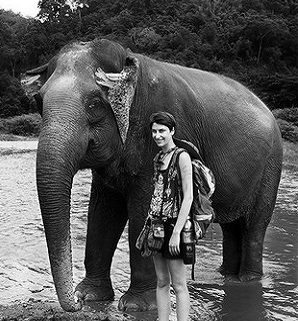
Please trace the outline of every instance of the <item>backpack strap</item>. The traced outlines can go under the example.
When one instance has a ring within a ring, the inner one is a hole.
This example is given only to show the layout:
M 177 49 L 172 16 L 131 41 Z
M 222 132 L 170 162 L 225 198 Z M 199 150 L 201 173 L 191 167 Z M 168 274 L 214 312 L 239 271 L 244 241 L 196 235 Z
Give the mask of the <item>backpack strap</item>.
M 155 156 L 153 160 L 154 170 L 153 181 L 156 181 L 157 177 L 157 165 L 158 167 L 157 163 L 159 159 L 161 153 L 162 153 L 161 149 Z
M 184 152 L 189 153 L 183 148 L 178 148 L 175 152 L 175 154 L 173 156 L 173 163 L 175 167 L 176 165 L 178 176 L 178 182 L 181 187 L 182 184 L 182 180 L 180 168 L 179 163 L 179 159 L 180 153 L 181 155 L 183 151 Z
M 191 277 L 194 282 L 195 280 L 195 269 L 196 253 L 196 249 L 195 244 L 196 246 L 195 240 L 193 240 L 193 249 L 194 247 L 193 256 L 192 262 Z
M 204 163 L 204 162 L 200 153 L 197 147 L 192 143 L 186 140 L 175 138 L 177 137 L 173 137 L 173 140 L 177 147 L 184 149 L 189 155 L 190 155 L 191 159 L 198 159 Z

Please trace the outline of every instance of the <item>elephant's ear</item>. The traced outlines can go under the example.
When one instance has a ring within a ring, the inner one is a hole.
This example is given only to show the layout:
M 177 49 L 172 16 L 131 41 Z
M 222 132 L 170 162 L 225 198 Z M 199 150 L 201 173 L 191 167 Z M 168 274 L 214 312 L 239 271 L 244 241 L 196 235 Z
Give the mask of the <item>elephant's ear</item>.
M 125 143 L 129 126 L 129 117 L 130 109 L 133 99 L 135 91 L 137 79 L 139 63 L 136 57 L 129 57 L 126 59 L 126 63 L 123 69 L 120 73 L 105 73 L 100 67 L 96 70 L 95 74 L 96 84 L 103 86 L 108 87 L 108 100 L 110 104 L 114 114 L 123 143 Z
M 27 96 L 32 97 L 33 97 L 38 93 L 40 88 L 42 87 L 46 80 L 48 67 L 48 64 L 46 64 L 31 70 L 25 72 L 21 77 L 21 84 L 25 91 Z

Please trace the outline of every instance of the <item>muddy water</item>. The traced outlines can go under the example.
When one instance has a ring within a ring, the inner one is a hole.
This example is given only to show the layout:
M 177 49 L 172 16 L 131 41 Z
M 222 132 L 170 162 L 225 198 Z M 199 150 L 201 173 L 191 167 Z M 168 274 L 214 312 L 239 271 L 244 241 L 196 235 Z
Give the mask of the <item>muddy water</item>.
M 272 321 L 287 320 L 291 321 L 298 320 L 298 231 L 298 173 L 283 171 L 275 213 L 267 231 L 264 248 L 264 276 L 261 282 L 242 284 L 233 279 L 225 280 L 216 270 L 221 262 L 221 233 L 218 225 L 214 224 L 208 233 L 206 238 L 197 249 L 196 282 L 189 280 L 192 308 L 192 320 L 199 320 L 202 307 L 210 312 L 210 320 L 239 321 L 247 321 L 268 320 Z M 35 154 L 36 142 L 0 142 L 0 305 L 9 305 L 16 302 L 25 302 L 29 299 L 57 301 L 50 272 L 44 235 L 35 186 Z M 83 263 L 86 228 L 86 219 L 91 178 L 90 170 L 80 171 L 75 177 L 72 195 L 72 207 L 71 224 L 73 240 L 74 278 L 76 284 L 84 277 Z M 112 279 L 117 299 L 108 307 L 117 311 L 117 300 L 124 293 L 129 284 L 129 261 L 127 243 L 127 234 L 125 230 L 114 256 L 112 270 Z

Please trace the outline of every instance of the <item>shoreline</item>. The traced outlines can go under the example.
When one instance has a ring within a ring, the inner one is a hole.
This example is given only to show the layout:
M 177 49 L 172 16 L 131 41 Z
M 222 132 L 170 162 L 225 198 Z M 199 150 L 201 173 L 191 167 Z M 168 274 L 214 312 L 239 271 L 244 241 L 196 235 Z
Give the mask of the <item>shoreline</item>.
M 9 134 L 0 134 L 0 155 L 7 155 L 15 153 L 24 153 L 34 151 L 36 150 L 38 142 L 38 137 L 30 136 L 20 136 Z M 283 170 L 298 170 L 298 144 L 283 139 Z
M 31 141 L 38 140 L 38 137 L 36 136 L 21 136 L 10 134 L 0 133 L 0 141 Z
M 117 311 L 109 308 L 109 302 L 97 302 L 84 304 L 82 310 L 75 312 L 65 312 L 60 306 L 58 302 L 29 299 L 29 301 L 16 303 L 8 306 L 0 306 L 0 321 L 13 321 L 17 320 L 32 321 L 42 321 L 46 320 L 51 321 L 87 321 L 91 321 L 95 320 L 100 321 L 133 321 L 131 320 L 140 321 L 155 321 L 157 316 L 157 311 L 133 312 L 125 312 Z
M 282 168 L 283 170 L 298 171 L 298 144 L 283 140 L 283 163 Z

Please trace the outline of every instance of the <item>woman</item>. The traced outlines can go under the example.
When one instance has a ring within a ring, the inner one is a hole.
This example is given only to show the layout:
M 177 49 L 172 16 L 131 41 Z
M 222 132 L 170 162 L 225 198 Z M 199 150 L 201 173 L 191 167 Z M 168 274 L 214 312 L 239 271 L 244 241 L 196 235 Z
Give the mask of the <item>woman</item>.
M 173 136 L 175 132 L 176 124 L 174 117 L 170 114 L 166 112 L 158 112 L 150 116 L 150 126 L 153 140 L 161 150 L 154 159 L 155 163 L 155 187 L 150 206 L 149 217 L 157 209 L 158 199 L 160 199 L 162 218 L 164 222 L 165 233 L 163 247 L 153 257 L 157 278 L 157 304 L 159 321 L 168 321 L 171 310 L 170 297 L 170 283 L 175 290 L 176 300 L 177 321 L 187 321 L 190 307 L 189 296 L 186 280 L 186 268 L 183 262 L 180 249 L 180 235 L 188 216 L 191 206 L 193 198 L 192 171 L 191 159 L 188 153 L 184 151 L 176 157 L 177 148 L 173 140 Z M 181 188 L 179 189 L 177 178 L 177 171 L 180 170 L 182 182 Z M 175 160 L 176 164 L 172 164 Z

